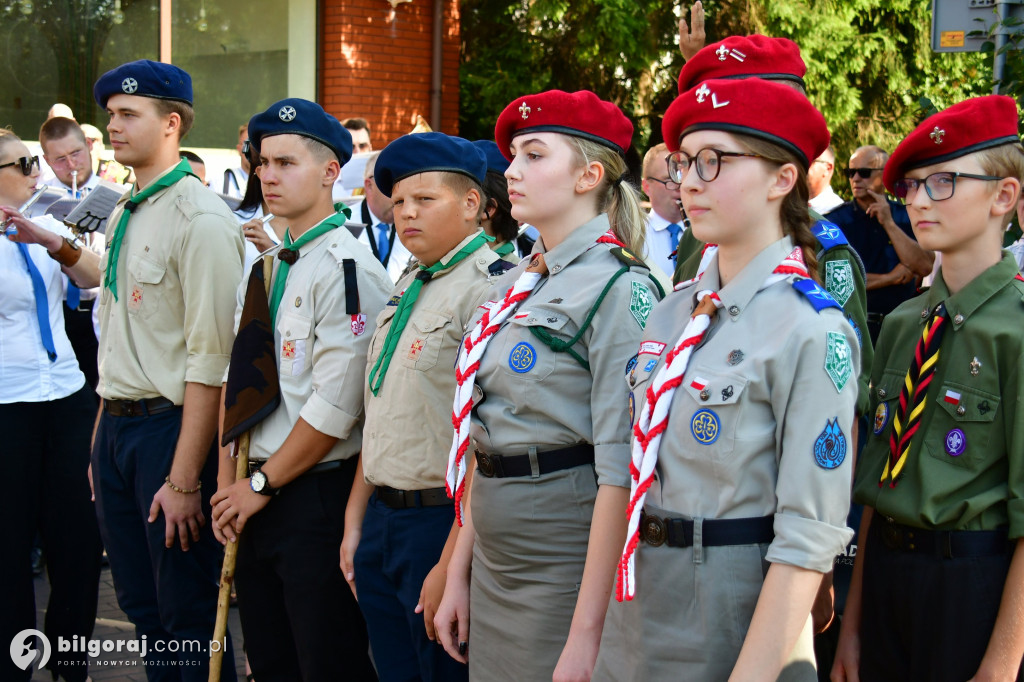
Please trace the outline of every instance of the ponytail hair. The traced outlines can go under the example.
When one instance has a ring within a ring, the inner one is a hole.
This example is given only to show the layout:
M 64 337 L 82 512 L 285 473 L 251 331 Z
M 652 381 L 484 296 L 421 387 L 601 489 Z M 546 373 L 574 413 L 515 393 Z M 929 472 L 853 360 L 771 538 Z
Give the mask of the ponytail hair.
M 611 231 L 635 254 L 642 255 L 646 233 L 646 217 L 641 207 L 641 196 L 635 186 L 624 177 L 627 170 L 624 158 L 617 152 L 609 147 L 575 136 L 566 136 L 575 153 L 579 164 L 584 167 L 592 161 L 598 161 L 604 168 L 604 178 L 601 185 L 595 191 L 599 193 L 598 210 L 608 215 Z
M 794 187 L 782 201 L 780 212 L 780 218 L 784 234 L 790 237 L 794 244 L 802 249 L 804 260 L 809 274 L 814 281 L 819 281 L 817 254 L 820 245 L 812 230 L 812 222 L 808 208 L 809 190 L 807 179 L 807 169 L 804 164 L 794 153 L 779 145 L 760 138 L 733 132 L 734 139 L 747 151 L 756 154 L 766 161 L 780 165 L 788 163 L 793 164 L 797 170 L 797 178 Z

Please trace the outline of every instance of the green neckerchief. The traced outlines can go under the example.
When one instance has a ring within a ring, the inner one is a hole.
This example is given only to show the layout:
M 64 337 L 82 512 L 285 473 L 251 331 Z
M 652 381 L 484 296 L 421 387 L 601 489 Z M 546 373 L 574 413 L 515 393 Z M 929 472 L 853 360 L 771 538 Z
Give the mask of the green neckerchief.
M 448 263 L 440 261 L 429 267 L 419 266 L 419 272 L 402 296 L 384 341 L 381 353 L 371 371 L 369 379 L 369 385 L 374 396 L 378 395 L 400 337 L 406 326 L 416 301 L 425 282 L 429 281 L 435 273 L 452 268 L 464 260 L 481 246 L 494 239 L 481 232 L 464 247 L 454 255 Z
M 502 244 L 498 246 L 495 250 L 495 252 L 498 256 L 503 257 L 514 252 L 515 250 L 515 244 L 510 241 Z
M 328 232 L 344 224 L 350 215 L 350 209 L 343 205 L 339 212 L 325 219 L 315 226 L 309 229 L 293 242 L 290 234 L 290 230 L 286 230 L 282 247 L 278 252 L 279 263 L 277 275 L 274 281 L 269 304 L 270 318 L 272 322 L 276 323 L 278 308 L 284 293 L 287 278 L 291 265 L 297 258 L 301 247 Z M 290 256 L 281 256 L 286 252 L 290 252 Z M 334 210 L 339 210 L 337 205 Z
M 172 170 L 152 184 L 143 189 L 129 198 L 124 206 L 118 223 L 109 244 L 109 258 L 104 280 L 104 286 L 110 289 L 116 302 L 118 298 L 117 291 L 117 273 L 119 257 L 125 231 L 130 218 L 140 203 L 157 192 L 174 184 L 187 175 L 195 175 L 192 171 L 188 161 L 183 158 Z

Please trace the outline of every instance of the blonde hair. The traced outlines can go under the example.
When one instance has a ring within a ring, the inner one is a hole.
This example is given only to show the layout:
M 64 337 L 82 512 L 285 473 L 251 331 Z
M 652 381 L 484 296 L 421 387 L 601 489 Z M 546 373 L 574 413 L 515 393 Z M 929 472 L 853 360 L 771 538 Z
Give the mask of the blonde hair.
M 756 154 L 766 161 L 780 165 L 788 163 L 793 164 L 797 170 L 796 184 L 781 202 L 780 217 L 784 234 L 790 237 L 795 245 L 801 247 L 808 272 L 812 279 L 819 280 L 817 256 L 820 244 L 811 229 L 812 223 L 808 209 L 809 191 L 806 166 L 794 153 L 779 145 L 760 138 L 738 133 L 732 133 L 737 143 L 747 151 Z
M 580 166 L 585 166 L 594 160 L 602 165 L 605 172 L 601 186 L 597 188 L 598 196 L 598 210 L 607 213 L 611 229 L 630 251 L 638 254 L 642 253 L 646 234 L 646 218 L 641 206 L 641 196 L 636 188 L 622 176 L 628 171 L 623 157 L 617 152 L 609 147 L 575 136 L 566 136 L 575 154 L 577 162 Z
M 1024 182 L 1024 147 L 1019 143 L 1007 143 L 998 146 L 976 152 L 978 161 L 984 174 L 1006 178 L 1011 177 Z M 1014 210 L 1007 213 L 1002 222 L 1004 230 L 1012 221 L 1014 216 Z M 1019 190 L 1015 202 L 1020 200 L 1022 190 Z

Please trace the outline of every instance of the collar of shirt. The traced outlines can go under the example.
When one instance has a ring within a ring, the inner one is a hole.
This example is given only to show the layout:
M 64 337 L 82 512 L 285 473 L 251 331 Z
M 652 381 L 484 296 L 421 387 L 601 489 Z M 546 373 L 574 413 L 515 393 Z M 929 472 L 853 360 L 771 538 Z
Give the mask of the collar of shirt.
M 537 240 L 535 250 L 545 254 L 545 261 L 550 276 L 556 275 L 569 265 L 574 260 L 595 246 L 598 238 L 608 231 L 610 227 L 607 214 L 602 213 L 573 230 L 559 245 L 550 251 L 546 251 L 541 239 Z
M 334 229 L 329 231 L 315 238 L 299 247 L 299 261 L 301 261 L 301 257 L 313 250 L 321 243 L 334 234 Z M 326 216 L 315 224 L 309 227 L 307 231 L 312 230 L 334 214 Z M 283 247 L 283 243 L 277 246 L 273 253 L 276 257 L 277 252 Z M 293 239 L 297 240 L 298 236 Z
M 145 188 L 140 188 L 135 185 L 131 185 L 118 201 L 116 205 L 121 207 L 133 196 L 140 192 Z M 163 177 L 175 169 L 180 164 L 176 163 L 174 165 L 167 168 L 157 176 L 153 178 L 149 184 L 151 185 L 157 182 Z M 175 185 L 160 189 L 146 199 L 145 203 L 151 203 L 160 197 L 169 189 Z
M 91 191 L 99 184 L 100 180 L 99 176 L 95 173 L 90 173 L 88 180 L 78 185 L 78 190 L 81 192 Z M 63 183 L 59 178 L 55 177 L 43 183 L 43 184 L 64 190 L 70 194 L 72 191 L 72 187 Z
M 930 313 L 941 301 L 945 301 L 952 329 L 956 331 L 960 329 L 971 315 L 1015 278 L 1019 272 L 1013 255 L 1003 250 L 1001 260 L 966 285 L 961 291 L 951 295 L 944 280 L 942 268 L 940 268 L 926 297 L 927 305 L 926 311 Z M 923 324 L 930 319 L 930 315 L 921 315 L 918 324 Z
M 483 232 L 481 227 L 466 237 L 440 259 L 440 262 L 446 265 L 458 254 L 460 250 L 464 247 L 473 239 Z M 433 274 L 431 280 L 439 278 L 456 268 L 446 268 Z M 480 247 L 487 249 L 491 254 L 489 242 Z M 465 260 L 470 260 L 470 257 Z
M 765 248 L 758 254 L 725 286 L 717 290 L 723 305 L 723 311 L 728 313 L 728 318 L 734 321 L 739 319 L 755 295 L 762 287 L 769 276 L 780 263 L 793 249 L 793 244 L 789 237 L 784 237 Z M 714 289 L 721 286 L 718 257 L 716 256 L 701 280 L 693 287 L 695 296 L 698 291 L 710 288 Z
M 668 225 L 674 222 L 681 228 L 684 228 L 682 219 L 678 221 L 671 221 L 664 218 L 653 209 L 648 214 L 648 227 L 658 232 L 665 231 Z

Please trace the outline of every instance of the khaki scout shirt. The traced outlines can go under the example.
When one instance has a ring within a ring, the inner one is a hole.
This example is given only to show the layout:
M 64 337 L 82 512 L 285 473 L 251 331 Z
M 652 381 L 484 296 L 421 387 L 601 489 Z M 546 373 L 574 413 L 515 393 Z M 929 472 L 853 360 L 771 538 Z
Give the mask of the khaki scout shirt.
M 470 317 L 486 299 L 492 283 L 489 267 L 500 258 L 487 244 L 483 245 L 452 269 L 438 271 L 423 287 L 392 357 L 388 371 L 377 396 L 369 389 L 368 380 L 364 382 L 366 419 L 362 455 L 364 478 L 371 484 L 407 490 L 419 490 L 444 486 L 448 455 L 453 439 L 452 410 L 455 392 L 455 361 Z M 371 340 L 366 367 L 367 376 L 378 358 L 401 296 L 416 277 L 417 268 L 399 280 L 388 303 L 377 319 L 377 328 Z M 479 231 L 467 237 L 440 260 L 448 263 Z
M 858 378 L 858 390 L 857 413 L 861 415 L 868 414 L 868 378 L 874 355 L 874 350 L 867 326 L 866 297 L 866 282 L 859 258 L 850 244 L 841 244 L 817 253 L 819 280 L 825 288 L 841 305 L 856 334 L 860 350 L 861 368 Z M 678 282 L 688 280 L 696 275 L 705 243 L 693 239 L 694 243 L 685 245 L 689 255 L 681 251 L 673 281 Z M 828 220 L 810 210 L 811 221 Z M 686 234 L 691 234 L 693 230 L 687 230 Z M 681 242 L 680 249 L 685 248 Z
M 299 259 L 290 267 L 275 326 L 274 337 L 282 401 L 278 408 L 252 430 L 250 458 L 267 459 L 280 448 L 300 417 L 321 433 L 340 439 L 320 461 L 328 461 L 348 458 L 360 451 L 363 402 L 364 363 L 377 316 L 383 308 L 392 285 L 389 276 L 379 261 L 344 228 L 331 230 L 299 248 Z M 346 308 L 346 288 L 342 261 L 347 258 L 355 259 L 359 306 L 363 317 L 353 320 Z M 235 324 L 237 329 L 248 282 L 244 280 L 238 291 Z M 281 261 L 276 258 L 279 246 L 273 251 L 276 279 Z
M 184 402 L 185 382 L 220 387 L 234 338 L 232 321 L 235 308 L 235 293 L 242 275 L 243 242 L 237 221 L 222 200 L 190 175 L 171 186 L 157 192 L 141 203 L 127 225 L 120 251 L 117 276 L 118 301 L 107 287 L 101 288 L 99 316 L 100 331 L 98 392 L 103 398 L 135 400 L 162 396 L 181 406 Z M 107 223 L 113 231 L 132 191 L 122 196 Z M 100 262 L 101 280 L 109 259 L 109 249 Z
M 721 288 L 717 257 L 699 282 L 672 293 L 656 308 L 649 321 L 638 354 L 625 375 L 637 416 L 646 402 L 645 392 L 680 336 L 696 305 L 696 292 L 707 289 L 717 290 L 724 305 L 717 313 L 704 341 L 694 352 L 670 408 L 668 427 L 662 438 L 654 482 L 646 498 L 647 504 L 689 518 L 726 519 L 774 515 L 775 537 L 768 550 L 766 559 L 825 573 L 854 534 L 846 526 L 854 455 L 850 438 L 857 395 L 857 336 L 840 311 L 829 307 L 817 312 L 806 296 L 792 288 L 795 276 L 760 289 L 774 269 L 794 247 L 787 237 L 762 250 L 727 286 Z M 826 438 L 830 427 L 839 439 Z
M 650 312 L 659 296 L 646 268 L 631 268 L 613 283 L 580 341 L 571 348 L 590 364 L 589 371 L 567 352 L 554 352 L 529 330 L 537 326 L 561 341 L 574 338 L 612 276 L 626 264 L 611 253 L 613 245 L 596 243 L 609 228 L 607 216 L 602 214 L 573 231 L 563 242 L 548 252 L 538 239 L 533 252 L 544 252 L 548 273 L 490 341 L 483 356 L 476 381 L 484 396 L 476 401 L 471 432 L 474 448 L 486 453 L 508 455 L 526 454 L 532 445 L 541 453 L 581 443 L 593 443 L 598 483 L 629 487 L 630 425 L 626 408 L 628 392 L 621 382 L 622 370 L 634 352 Z M 525 261 L 504 276 L 491 293 L 491 300 L 500 300 L 529 263 Z
M 922 528 L 950 530 L 990 530 L 1008 524 L 1011 539 L 1024 535 L 1024 281 L 1016 280 L 1017 267 L 1013 257 L 1005 252 L 1000 262 L 984 272 L 956 294 L 950 295 L 940 270 L 931 290 L 900 305 L 883 322 L 871 377 L 871 431 L 857 469 L 854 499 L 901 523 Z M 879 488 L 900 391 L 923 327 L 936 305 L 945 299 L 949 317 L 940 348 L 939 361 L 926 396 L 926 407 L 896 488 L 888 480 Z

